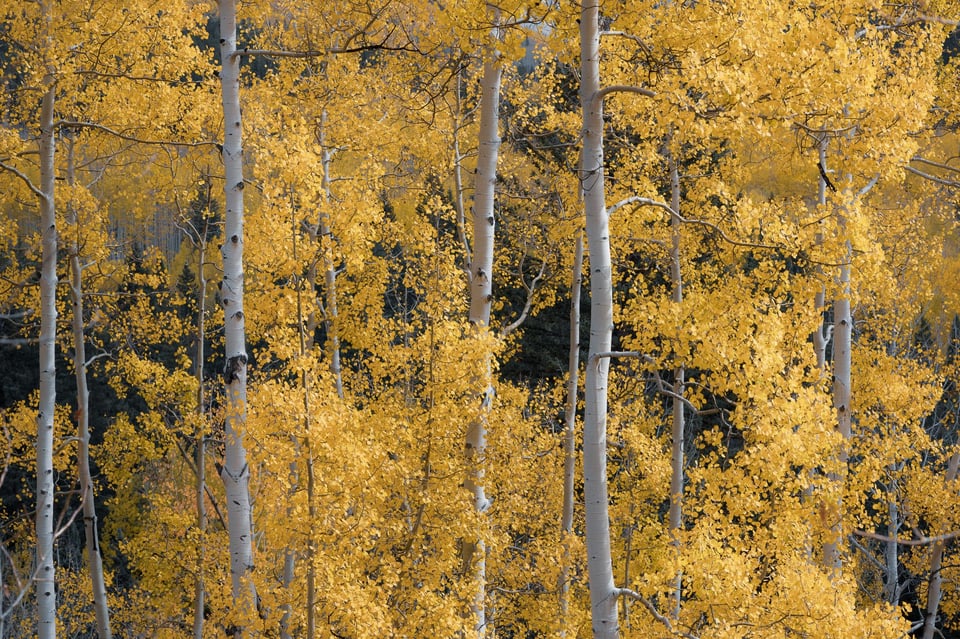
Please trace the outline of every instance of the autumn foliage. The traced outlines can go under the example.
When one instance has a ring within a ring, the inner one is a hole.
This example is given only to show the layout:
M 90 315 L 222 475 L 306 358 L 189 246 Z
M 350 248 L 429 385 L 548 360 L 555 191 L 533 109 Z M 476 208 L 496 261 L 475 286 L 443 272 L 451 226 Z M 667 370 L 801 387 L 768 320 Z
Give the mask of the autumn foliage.
M 562 2 L 244 2 L 236 8 L 236 43 L 220 31 L 229 2 L 7 2 L 0 12 L 0 345 L 0 637 L 103 637 L 90 570 L 91 529 L 103 564 L 109 632 L 116 637 L 687 637 L 930 638 L 960 636 L 960 382 L 958 2 L 602 1 L 598 10 Z M 55 620 L 44 612 L 44 544 L 36 513 L 51 484 Z M 583 304 L 572 309 L 575 255 L 579 237 L 586 237 Z M 43 344 L 55 350 L 55 396 L 42 363 Z M 48 421 L 54 432 L 47 473 L 39 451 Z M 566 453 L 577 455 L 571 494 L 564 495 Z M 230 111 L 227 87 L 236 71 L 240 112 Z M 569 360 L 580 366 L 573 402 L 568 398 Z M 566 413 L 576 418 L 572 452 L 565 448 Z M 88 422 L 90 477 L 80 475 Z M 595 36 L 599 53 L 590 61 L 580 40 Z M 561 526 L 565 500 L 574 504 L 569 532 Z M 581 341 L 571 344 L 571 310 Z

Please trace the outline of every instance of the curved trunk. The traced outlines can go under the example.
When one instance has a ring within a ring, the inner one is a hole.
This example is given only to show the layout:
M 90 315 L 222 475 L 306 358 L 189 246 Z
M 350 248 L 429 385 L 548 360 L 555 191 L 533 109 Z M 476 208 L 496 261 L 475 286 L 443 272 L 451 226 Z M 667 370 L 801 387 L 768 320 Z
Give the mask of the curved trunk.
M 71 276 L 70 293 L 73 305 L 72 314 L 72 326 L 74 342 L 74 364 L 77 389 L 77 402 L 76 413 L 78 432 L 78 476 L 85 531 L 85 546 L 92 589 L 98 639 L 110 639 L 111 633 L 101 552 L 99 545 L 94 491 L 90 468 L 89 396 L 85 347 L 82 272 L 79 253 L 80 249 L 79 242 L 75 240 L 70 250 L 70 270 Z M 67 182 L 71 187 L 75 184 L 73 144 L 71 140 L 68 144 L 67 163 Z M 71 222 L 76 225 L 78 234 L 80 222 L 75 211 L 70 210 Z
M 594 638 L 603 639 L 618 637 L 617 598 L 612 569 L 606 467 L 606 431 L 608 359 L 601 355 L 611 350 L 613 325 L 612 280 L 607 210 L 605 206 L 602 101 L 599 97 L 599 13 L 597 3 L 582 4 L 580 24 L 581 50 L 581 101 L 583 120 L 580 178 L 584 201 L 589 257 L 591 303 L 589 357 L 586 368 L 583 446 L 583 460 L 586 536 L 593 630 Z
M 937 541 L 933 546 L 930 563 L 930 575 L 928 585 L 927 602 L 924 617 L 924 623 L 922 633 L 922 639 L 932 639 L 936 633 L 936 619 L 942 592 L 942 562 L 946 541 Z M 949 460 L 945 481 L 948 485 L 956 480 L 960 463 L 960 453 L 954 453 Z

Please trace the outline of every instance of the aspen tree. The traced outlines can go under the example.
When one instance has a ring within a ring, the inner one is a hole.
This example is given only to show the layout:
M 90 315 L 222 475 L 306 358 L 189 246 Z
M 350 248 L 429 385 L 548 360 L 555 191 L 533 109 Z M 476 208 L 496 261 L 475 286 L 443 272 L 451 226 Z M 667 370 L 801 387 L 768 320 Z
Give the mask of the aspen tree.
M 83 267 L 80 262 L 80 252 L 81 219 L 75 203 L 69 203 L 68 210 L 72 219 L 68 220 L 74 227 L 74 240 L 69 249 L 70 293 L 72 304 L 72 326 L 74 345 L 74 364 L 77 393 L 76 401 L 78 478 L 81 495 L 81 506 L 83 513 L 85 541 L 89 575 L 92 585 L 97 632 L 99 639 L 109 639 L 112 635 L 111 631 L 96 509 L 96 500 L 90 466 L 90 445 L 88 367 L 84 326 L 84 294 L 82 278 Z M 68 138 L 66 177 L 67 185 L 72 189 L 76 187 L 75 165 L 75 141 Z
M 580 95 L 583 121 L 581 161 L 578 173 L 582 188 L 589 250 L 590 294 L 591 300 L 589 354 L 586 364 L 583 451 L 584 494 L 586 523 L 586 543 L 588 559 L 593 635 L 599 639 L 619 637 L 617 594 L 613 578 L 608 511 L 606 448 L 607 383 L 613 326 L 612 275 L 610 259 L 609 229 L 604 186 L 603 119 L 600 78 L 599 21 L 598 5 L 594 3 L 581 4 L 580 25 Z
M 58 242 L 55 203 L 56 140 L 55 103 L 58 88 L 56 62 L 48 57 L 54 55 L 53 8 L 44 1 L 39 8 L 41 50 L 44 56 L 39 115 L 39 184 L 35 184 L 24 172 L 7 162 L 0 163 L 0 167 L 20 178 L 38 199 L 41 235 L 39 373 L 39 404 L 36 422 L 37 432 L 36 447 L 35 578 L 37 608 L 36 629 L 38 639 L 54 639 L 57 633 L 56 616 L 56 570 L 54 562 L 54 418 L 56 402 L 56 351 L 57 311 L 56 302 Z
M 221 303 L 224 308 L 225 360 L 224 382 L 227 402 L 225 421 L 225 455 L 220 474 L 225 485 L 230 541 L 230 569 L 237 636 L 246 636 L 255 611 L 256 593 L 250 573 L 253 568 L 253 535 L 249 485 L 250 475 L 245 444 L 247 361 L 244 309 L 243 254 L 244 213 L 243 140 L 239 90 L 239 69 L 240 57 L 237 53 L 237 16 L 235 0 L 221 0 L 219 7 L 220 45 L 222 67 L 220 72 L 224 129 L 223 158 L 225 173 L 225 218 L 223 246 L 223 278 L 221 290 Z
M 495 217 L 494 204 L 500 141 L 499 132 L 499 110 L 501 75 L 500 55 L 495 44 L 501 37 L 497 24 L 500 18 L 498 10 L 489 10 L 494 25 L 490 43 L 484 47 L 479 108 L 480 112 L 479 138 L 472 218 L 473 248 L 469 263 L 470 299 L 469 321 L 480 333 L 489 330 L 493 279 Z M 484 371 L 479 377 L 481 389 L 481 410 L 467 427 L 465 446 L 468 470 L 464 485 L 472 494 L 474 508 L 482 517 L 491 504 L 486 494 L 483 481 L 485 462 L 487 432 L 487 416 L 494 394 L 490 360 L 482 364 Z M 471 605 L 478 637 L 487 636 L 486 595 L 486 547 L 481 534 L 477 539 L 464 540 L 463 559 L 465 574 L 475 581 L 477 592 Z

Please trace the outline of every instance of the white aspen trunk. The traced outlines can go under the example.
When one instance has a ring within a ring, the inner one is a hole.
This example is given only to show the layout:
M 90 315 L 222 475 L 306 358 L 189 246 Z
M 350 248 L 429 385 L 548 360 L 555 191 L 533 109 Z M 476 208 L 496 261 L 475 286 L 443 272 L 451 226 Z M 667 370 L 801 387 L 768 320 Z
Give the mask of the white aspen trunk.
M 331 166 L 332 154 L 326 143 L 326 134 L 325 127 L 328 113 L 324 110 L 321 115 L 320 143 L 321 147 L 321 160 L 323 169 L 322 180 L 322 192 L 324 211 L 317 222 L 321 238 L 324 266 L 325 305 L 326 309 L 325 320 L 326 330 L 330 344 L 330 370 L 334 377 L 336 394 L 340 399 L 344 398 L 341 368 L 340 342 L 337 323 L 338 311 L 336 272 L 331 246 L 332 238 L 329 216 L 326 210 L 331 199 Z
M 42 261 L 40 283 L 41 325 L 39 344 L 39 407 L 37 420 L 36 553 L 37 631 L 38 639 L 56 639 L 56 591 L 54 557 L 54 477 L 53 464 L 54 442 L 54 414 L 56 394 L 55 381 L 57 256 L 58 244 L 55 211 L 55 163 L 54 116 L 55 86 L 52 76 L 45 79 L 48 85 L 41 104 L 39 164 L 40 172 L 40 195 L 39 199 L 42 242 Z M 45 17 L 49 19 L 50 6 L 44 6 Z
M 72 314 L 72 325 L 74 341 L 74 364 L 77 389 L 77 402 L 76 415 L 78 431 L 78 476 L 85 531 L 85 547 L 87 554 L 88 570 L 91 581 L 97 633 L 100 639 L 111 639 L 111 632 L 102 559 L 98 537 L 94 490 L 90 468 L 89 445 L 90 441 L 89 420 L 89 397 L 83 316 L 82 268 L 79 254 L 80 246 L 76 235 L 70 253 L 71 286 L 70 292 L 73 305 Z M 67 164 L 67 182 L 71 187 L 75 185 L 73 141 L 68 142 Z M 80 221 L 75 211 L 71 210 L 72 223 L 76 225 L 78 234 Z
M 195 582 L 193 633 L 194 639 L 203 639 L 205 599 L 205 539 L 207 524 L 205 498 L 206 482 L 205 465 L 206 461 L 205 448 L 205 433 L 203 421 L 205 410 L 205 385 L 204 372 L 205 350 L 205 323 L 207 280 L 204 271 L 206 258 L 208 223 L 204 222 L 202 236 L 198 238 L 198 251 L 197 282 L 198 286 L 197 339 L 197 347 L 195 363 L 195 374 L 197 382 L 197 423 L 195 436 L 196 494 L 196 514 L 199 533 Z
M 602 100 L 600 96 L 599 14 L 598 3 L 581 4 L 580 32 L 581 44 L 581 84 L 580 93 L 583 119 L 580 179 L 583 193 L 589 254 L 591 305 L 589 356 L 586 368 L 585 391 L 585 412 L 583 430 L 583 460 L 586 537 L 593 634 L 596 639 L 618 638 L 617 593 L 613 577 L 608 509 L 606 450 L 607 387 L 609 360 L 601 355 L 611 350 L 613 324 L 612 279 L 608 223 L 609 217 L 605 204 Z
M 852 321 L 850 303 L 850 263 L 852 252 L 847 242 L 846 261 L 840 268 L 839 281 L 841 290 L 840 297 L 834 301 L 833 356 L 834 384 L 834 405 L 837 412 L 837 428 L 843 440 L 837 458 L 840 465 L 845 465 L 848 457 L 847 446 L 851 436 L 851 371 Z M 826 522 L 830 529 L 828 541 L 824 545 L 824 565 L 838 574 L 842 567 L 842 558 L 840 550 L 843 534 L 842 496 L 844 471 L 840 470 L 835 474 L 830 474 L 837 494 L 826 511 L 830 521 Z
M 582 281 L 583 249 L 583 233 L 577 235 L 571 285 L 570 334 L 568 365 L 567 404 L 565 414 L 563 483 L 563 502 L 561 526 L 561 539 L 563 547 L 562 563 L 559 578 L 560 606 L 560 636 L 566 638 L 569 627 L 568 619 L 570 579 L 569 575 L 572 562 L 571 550 L 573 530 L 575 479 L 576 431 L 576 418 L 579 376 L 580 304 Z
M 679 533 L 682 527 L 682 508 L 684 484 L 684 442 L 685 428 L 683 396 L 685 380 L 685 368 L 681 362 L 674 368 L 674 392 L 676 396 L 672 398 L 672 431 L 670 499 L 668 518 L 668 527 L 671 543 L 676 550 L 677 572 L 674 580 L 673 605 L 670 614 L 673 620 L 679 619 L 682 596 L 681 551 Z M 671 216 L 672 242 L 670 254 L 671 263 L 672 302 L 678 305 L 683 302 L 683 286 L 680 257 L 681 223 L 679 219 L 681 198 L 678 166 L 671 154 L 668 159 L 671 187 L 671 207 L 675 213 Z
M 245 635 L 255 607 L 256 595 L 249 573 L 253 567 L 252 532 L 252 511 L 249 493 L 249 470 L 244 442 L 246 427 L 246 393 L 247 359 L 245 340 L 243 265 L 243 227 L 244 221 L 242 128 L 239 95 L 239 58 L 236 54 L 236 0 L 220 0 L 221 81 L 224 128 L 223 158 L 225 173 L 225 232 L 222 250 L 223 258 L 223 275 L 221 298 L 224 310 L 226 363 L 224 377 L 226 400 L 224 463 L 221 470 L 227 504 L 231 582 L 237 636 Z
M 886 571 L 884 585 L 884 600 L 893 605 L 898 605 L 899 590 L 898 549 L 899 518 L 900 517 L 896 494 L 897 490 L 896 480 L 891 480 L 887 487 L 888 525 L 888 534 L 891 539 L 885 543 L 885 559 Z M 896 471 L 895 465 L 891 465 L 891 470 Z
M 470 267 L 470 300 L 469 323 L 479 331 L 489 331 L 492 291 L 495 220 L 495 188 L 500 141 L 499 134 L 499 98 L 502 71 L 496 46 L 490 44 L 485 51 L 481 86 L 479 142 L 472 216 L 473 252 Z M 463 486 L 472 493 L 474 508 L 482 517 L 490 505 L 483 484 L 487 427 L 487 416 L 493 397 L 489 353 L 487 355 L 479 382 L 482 387 L 480 413 L 468 425 L 465 440 L 465 454 L 468 471 Z M 486 549 L 480 532 L 475 539 L 463 540 L 462 560 L 464 573 L 474 579 L 476 590 L 471 607 L 477 636 L 482 637 L 488 633 L 486 613 Z M 493 37 L 498 38 L 500 33 L 495 27 Z
M 922 635 L 922 639 L 932 639 L 937 632 L 936 627 L 936 619 L 942 594 L 942 562 L 946 541 L 937 541 L 932 548 L 927 598 Z M 951 484 L 956 480 L 960 463 L 960 453 L 954 453 L 949 460 L 947 472 L 945 478 L 945 483 Z
M 826 371 L 826 348 L 831 336 L 832 327 L 826 327 L 824 320 L 824 312 L 826 308 L 826 296 L 825 289 L 822 289 L 815 294 L 815 307 L 820 314 L 820 321 L 813 335 L 814 350 L 818 368 L 822 371 Z M 818 182 L 818 203 L 821 207 L 826 205 L 826 180 L 824 176 L 820 176 Z M 818 161 L 821 167 L 826 167 L 826 154 L 827 146 L 825 136 L 818 146 Z M 818 232 L 815 239 L 817 245 L 821 244 L 823 240 L 822 234 Z

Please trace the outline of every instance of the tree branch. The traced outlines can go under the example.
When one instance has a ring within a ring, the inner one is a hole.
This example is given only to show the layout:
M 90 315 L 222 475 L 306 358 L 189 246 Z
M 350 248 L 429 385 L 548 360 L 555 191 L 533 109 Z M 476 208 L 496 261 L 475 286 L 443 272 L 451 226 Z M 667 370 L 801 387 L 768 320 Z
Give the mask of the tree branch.
M 759 243 L 746 242 L 729 237 L 720 227 L 713 223 L 703 220 L 685 218 L 675 211 L 666 203 L 648 198 L 636 196 L 632 196 L 621 201 L 608 208 L 608 214 L 611 214 L 621 207 L 633 203 L 661 208 L 667 211 L 681 223 L 697 225 L 706 227 L 714 231 L 725 241 L 736 246 L 774 250 L 780 250 L 784 247 Z
M 8 171 L 22 180 L 30 190 L 40 198 L 47 199 L 48 195 L 41 190 L 32 182 L 28 176 L 15 167 L 9 165 L 4 162 L 0 162 L 0 169 Z
M 62 127 L 78 129 L 91 129 L 100 131 L 126 141 L 141 144 L 162 146 L 187 147 L 215 146 L 219 149 L 221 145 L 215 141 L 184 142 L 178 141 L 152 140 L 142 138 L 117 131 L 111 128 L 100 124 L 89 122 L 63 120 L 58 123 Z
M 657 93 L 647 88 L 630 85 L 612 85 L 600 89 L 594 96 L 594 101 L 603 101 L 609 95 L 615 93 L 633 93 L 643 95 L 647 97 L 656 97 Z
M 879 541 L 890 542 L 908 546 L 917 546 L 933 544 L 948 541 L 960 537 L 960 531 L 955 531 L 931 537 L 925 536 L 911 539 L 895 538 L 871 532 L 855 529 L 852 534 L 862 537 Z
M 926 179 L 945 186 L 954 187 L 960 187 L 960 181 L 950 180 L 945 178 L 941 178 L 907 165 L 906 164 L 903 168 L 907 171 Z
M 614 591 L 614 596 L 621 597 L 625 597 L 636 601 L 642 604 L 651 614 L 655 619 L 664 625 L 668 632 L 674 635 L 682 637 L 686 639 L 699 639 L 696 635 L 674 628 L 670 619 L 658 611 L 652 602 L 633 590 L 626 588 L 616 588 Z

